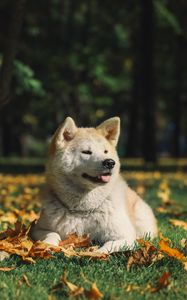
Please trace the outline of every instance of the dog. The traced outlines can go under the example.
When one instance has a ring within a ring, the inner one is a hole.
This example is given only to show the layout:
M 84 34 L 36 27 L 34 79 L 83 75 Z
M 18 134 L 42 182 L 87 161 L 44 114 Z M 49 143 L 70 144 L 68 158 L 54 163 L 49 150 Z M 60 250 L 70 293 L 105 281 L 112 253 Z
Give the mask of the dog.
M 69 234 L 74 233 L 78 235 L 89 234 L 91 240 L 100 242 L 101 246 L 98 250 L 99 252 L 110 253 L 119 251 L 124 247 L 133 248 L 137 239 L 149 235 L 151 239 L 157 236 L 157 223 L 152 210 L 134 191 L 130 189 L 120 174 L 120 163 L 116 148 L 118 142 L 120 131 L 120 118 L 116 117 L 108 119 L 95 128 L 78 128 L 72 118 L 67 117 L 62 125 L 60 125 L 52 138 L 49 148 L 48 160 L 46 168 L 46 192 L 43 202 L 43 206 L 39 220 L 32 229 L 31 235 L 34 240 L 40 240 L 46 243 L 56 246 Z

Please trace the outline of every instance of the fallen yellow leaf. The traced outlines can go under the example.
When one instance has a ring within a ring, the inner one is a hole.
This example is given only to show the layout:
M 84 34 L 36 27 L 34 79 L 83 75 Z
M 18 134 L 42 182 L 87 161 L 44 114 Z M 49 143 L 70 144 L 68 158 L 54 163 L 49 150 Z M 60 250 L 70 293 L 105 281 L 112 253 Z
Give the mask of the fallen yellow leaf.
M 185 230 L 187 230 L 187 222 L 180 220 L 175 219 L 171 219 L 170 222 L 172 225 L 181 227 Z
M 158 196 L 161 200 L 163 203 L 163 204 L 167 205 L 171 205 L 172 203 L 171 199 L 170 198 L 170 190 L 165 190 L 167 191 L 158 191 L 157 196 L 158 194 Z
M 183 262 L 184 270 L 187 271 L 187 261 L 185 262 Z
M 7 272 L 11 271 L 17 268 L 13 267 L 0 267 L 0 271 Z
M 166 213 L 169 211 L 164 207 L 160 206 L 156 208 L 156 211 L 160 213 Z
M 182 240 L 181 238 L 180 244 L 182 247 L 183 248 L 187 247 L 187 239 L 183 238 Z
M 145 186 L 142 184 L 141 184 L 136 187 L 136 191 L 139 195 L 143 196 L 143 195 L 145 192 Z
M 171 257 L 173 257 L 179 260 L 186 261 L 187 259 L 184 254 L 177 249 L 178 248 L 173 248 L 169 246 L 169 240 L 165 238 L 159 241 L 159 246 L 161 251 Z

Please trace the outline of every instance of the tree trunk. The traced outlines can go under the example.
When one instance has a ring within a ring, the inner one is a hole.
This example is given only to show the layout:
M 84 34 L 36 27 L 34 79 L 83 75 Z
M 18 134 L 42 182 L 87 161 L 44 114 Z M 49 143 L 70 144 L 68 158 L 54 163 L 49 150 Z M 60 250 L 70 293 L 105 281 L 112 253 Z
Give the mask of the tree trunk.
M 134 32 L 133 36 L 132 37 L 132 44 L 134 49 L 136 49 L 135 54 L 134 52 L 133 74 L 133 82 L 131 94 L 131 101 L 128 114 L 129 116 L 128 134 L 126 150 L 126 156 L 129 157 L 134 157 L 138 155 L 139 149 L 139 137 L 140 129 L 139 131 L 140 109 L 140 82 L 141 78 L 140 65 L 140 44 L 141 42 L 140 37 L 141 31 L 140 33 L 139 25 Z
M 1 125 L 1 141 L 2 145 L 1 154 L 2 156 L 7 157 L 11 154 L 11 140 L 12 134 L 11 125 L 9 121 L 7 122 L 3 122 Z
M 2 64 L 0 70 L 0 108 L 4 105 L 9 101 L 10 87 L 12 76 L 13 62 L 15 58 L 17 50 L 19 34 L 20 34 L 22 22 L 23 20 L 23 13 L 24 7 L 26 0 L 15 0 L 14 2 L 14 6 L 12 10 L 12 18 L 10 21 L 9 29 L 7 33 L 6 42 L 4 47 Z
M 132 95 L 130 107 L 129 112 L 129 118 L 128 135 L 126 151 L 126 156 L 129 157 L 133 157 L 137 156 L 138 141 L 139 125 L 138 127 L 139 117 L 139 100 L 140 102 L 139 95 L 139 87 L 138 89 L 139 78 L 138 69 L 135 67 L 134 81 L 132 91 Z
M 141 95 L 143 106 L 142 104 L 143 114 L 143 137 L 142 141 L 143 143 L 142 148 L 143 156 L 146 162 L 156 162 L 156 151 L 155 128 L 155 111 L 154 90 L 153 61 L 154 55 L 153 57 L 154 47 L 154 7 L 153 0 L 144 0 L 142 3 L 142 18 L 141 23 L 142 35 L 141 33 L 142 41 L 142 45 L 141 56 L 142 54 L 141 63 Z
M 183 76 L 183 69 L 184 61 L 185 57 L 182 57 L 186 55 L 184 42 L 183 41 L 183 37 L 178 35 L 176 43 L 175 62 L 175 75 L 174 73 L 175 79 L 175 91 L 173 101 L 174 105 L 173 112 L 173 119 L 175 126 L 175 128 L 173 140 L 173 149 L 172 153 L 174 157 L 179 158 L 180 156 L 180 147 L 181 127 L 182 106 L 182 101 L 181 96 L 182 96 Z

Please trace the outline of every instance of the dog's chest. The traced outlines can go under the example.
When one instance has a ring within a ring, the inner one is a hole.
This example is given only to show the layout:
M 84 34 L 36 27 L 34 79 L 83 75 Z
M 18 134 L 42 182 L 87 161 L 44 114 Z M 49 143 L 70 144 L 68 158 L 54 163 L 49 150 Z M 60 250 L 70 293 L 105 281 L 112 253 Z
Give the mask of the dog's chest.
M 105 234 L 106 230 L 111 226 L 111 222 L 114 217 L 115 213 L 114 214 L 114 209 L 110 203 L 105 203 L 105 205 L 97 210 L 92 212 L 78 213 L 63 213 L 63 217 L 58 221 L 57 230 L 63 240 L 68 234 L 76 232 L 78 235 L 89 234 L 91 238 L 92 239 L 96 239 L 101 240 L 101 239 Z
M 63 240 L 68 234 L 73 233 L 77 233 L 78 235 L 89 234 L 92 240 L 99 240 L 105 242 L 105 240 L 120 238 L 123 236 L 125 224 L 123 220 L 128 219 L 127 213 L 125 212 L 124 197 L 125 186 L 124 182 L 120 181 L 119 183 L 115 185 L 110 194 L 104 199 L 98 197 L 92 198 L 91 204 L 95 200 L 99 206 L 97 209 L 93 209 L 89 211 L 81 212 L 69 212 L 62 207 L 58 206 L 58 208 L 53 210 L 54 212 L 52 219 L 53 224 L 51 229 L 56 232 L 58 232 Z

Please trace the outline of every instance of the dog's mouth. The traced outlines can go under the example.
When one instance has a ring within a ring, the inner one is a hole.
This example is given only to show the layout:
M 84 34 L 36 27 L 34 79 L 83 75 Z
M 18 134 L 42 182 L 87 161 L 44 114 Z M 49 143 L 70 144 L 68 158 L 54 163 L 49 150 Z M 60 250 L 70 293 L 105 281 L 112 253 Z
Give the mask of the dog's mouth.
M 85 173 L 82 174 L 82 177 L 94 183 L 108 183 L 112 174 L 110 173 L 112 172 L 106 172 L 108 173 L 104 173 L 99 175 L 95 177 L 89 175 Z

